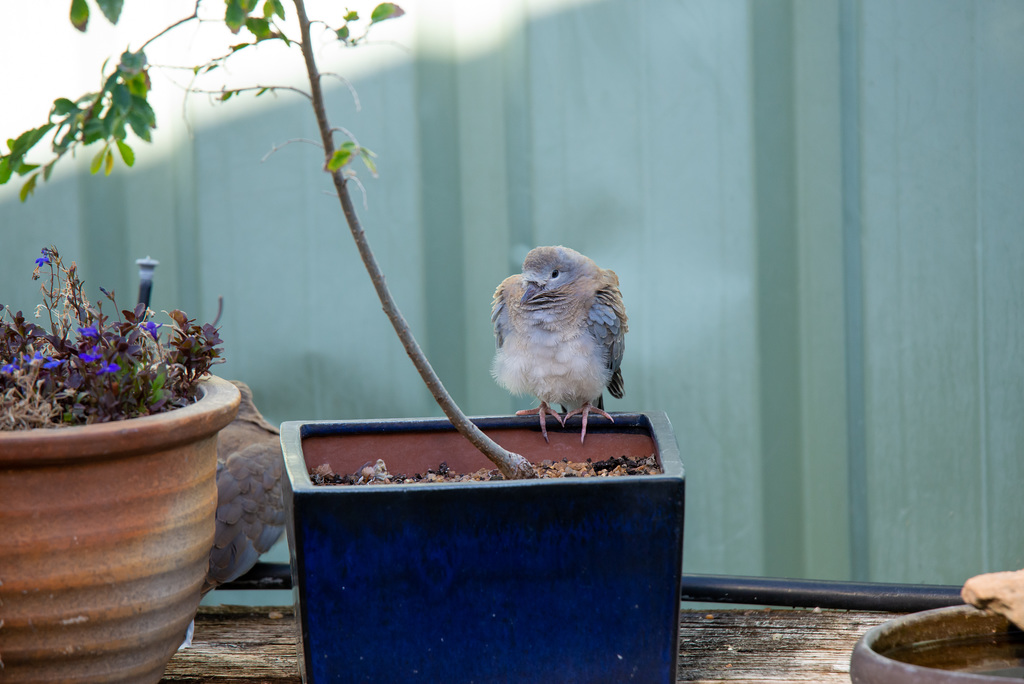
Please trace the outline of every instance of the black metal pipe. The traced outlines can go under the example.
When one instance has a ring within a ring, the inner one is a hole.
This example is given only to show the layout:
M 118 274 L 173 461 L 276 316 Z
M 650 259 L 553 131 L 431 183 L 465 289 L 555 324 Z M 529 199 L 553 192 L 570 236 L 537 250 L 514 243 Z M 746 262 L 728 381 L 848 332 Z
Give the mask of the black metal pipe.
M 895 612 L 913 612 L 962 604 L 959 586 L 874 583 L 838 581 L 684 574 L 682 582 L 682 601 L 715 602 L 791 607 Z
M 958 586 L 877 583 L 775 578 L 684 574 L 682 582 L 682 601 L 690 602 L 727 603 L 787 607 L 856 610 L 905 613 L 963 604 Z M 289 564 L 258 563 L 250 572 L 233 582 L 222 585 L 221 589 L 291 589 L 292 584 Z
M 137 302 L 143 304 L 148 307 L 150 303 L 151 294 L 153 282 L 153 272 L 160 262 L 148 256 L 144 258 L 136 260 L 139 270 L 139 276 L 140 280 L 139 291 Z

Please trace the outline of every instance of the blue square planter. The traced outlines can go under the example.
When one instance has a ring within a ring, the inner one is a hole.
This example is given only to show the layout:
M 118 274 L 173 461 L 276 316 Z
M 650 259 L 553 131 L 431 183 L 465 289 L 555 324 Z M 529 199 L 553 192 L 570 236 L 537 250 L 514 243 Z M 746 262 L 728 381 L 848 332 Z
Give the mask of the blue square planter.
M 492 465 L 443 419 L 286 422 L 281 432 L 288 477 L 289 542 L 305 682 L 445 683 L 604 682 L 675 683 L 684 514 L 684 471 L 669 421 L 663 413 L 615 415 L 615 425 L 595 419 L 589 426 L 585 445 L 579 445 L 579 427 L 549 428 L 550 445 L 543 441 L 535 418 L 478 418 L 473 421 L 500 444 L 534 461 L 658 455 L 663 475 L 469 483 L 441 483 L 375 486 L 313 486 L 308 469 L 327 462 L 336 473 L 355 473 L 364 463 L 384 459 L 391 474 L 424 472 L 444 461 L 455 471 L 469 472 Z

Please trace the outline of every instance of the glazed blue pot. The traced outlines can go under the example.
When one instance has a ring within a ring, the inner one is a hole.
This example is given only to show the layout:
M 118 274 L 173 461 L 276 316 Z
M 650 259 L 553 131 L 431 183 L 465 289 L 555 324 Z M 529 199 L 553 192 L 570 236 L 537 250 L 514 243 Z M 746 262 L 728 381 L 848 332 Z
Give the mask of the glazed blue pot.
M 664 414 L 615 414 L 615 425 L 594 419 L 581 447 L 578 428 L 549 428 L 550 444 L 544 443 L 535 418 L 478 418 L 473 421 L 502 445 L 534 461 L 657 455 L 664 472 L 658 475 L 487 482 L 354 486 L 314 486 L 308 471 L 326 462 L 335 473 L 353 473 L 383 457 L 391 474 L 424 472 L 444 461 L 453 471 L 467 472 L 494 467 L 443 419 L 286 422 L 281 431 L 289 485 L 286 495 L 291 561 L 305 682 L 469 683 L 580 682 L 675 682 L 684 516 L 684 471 L 669 421 Z

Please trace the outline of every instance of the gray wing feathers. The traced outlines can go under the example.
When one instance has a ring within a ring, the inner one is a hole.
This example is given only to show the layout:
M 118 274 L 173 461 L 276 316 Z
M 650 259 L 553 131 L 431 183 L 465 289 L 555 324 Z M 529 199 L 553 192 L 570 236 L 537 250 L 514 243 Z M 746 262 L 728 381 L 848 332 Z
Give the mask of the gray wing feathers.
M 607 350 L 608 367 L 613 371 L 608 388 L 613 397 L 619 398 L 623 397 L 624 387 L 620 367 L 624 352 L 624 337 L 628 329 L 627 318 L 618 285 L 618 280 L 614 273 L 606 270 L 602 273 L 603 283 L 596 292 L 593 304 L 588 313 L 588 328 L 590 332 L 603 348 Z
M 493 296 L 492 305 L 491 319 L 494 329 L 496 348 L 500 349 L 503 345 L 503 343 L 509 329 L 508 311 L 505 302 L 504 291 L 511 278 L 511 277 L 501 283 L 496 290 Z
M 218 463 L 217 484 L 218 488 L 217 529 L 209 565 L 207 584 L 213 586 L 234 580 L 252 567 L 260 555 L 265 552 L 277 541 L 284 529 L 285 512 L 281 503 L 281 479 L 283 468 L 280 451 L 271 445 L 258 443 L 249 445 L 239 452 L 231 453 L 224 462 Z
M 217 440 L 218 461 L 217 476 L 218 499 L 215 537 L 203 593 L 208 592 L 219 584 L 237 579 L 255 564 L 260 554 L 268 550 L 282 534 L 285 522 L 285 513 L 282 494 L 283 461 L 277 428 L 266 421 L 254 404 L 251 390 L 244 382 L 232 381 L 240 390 L 242 397 L 237 418 L 219 433 Z

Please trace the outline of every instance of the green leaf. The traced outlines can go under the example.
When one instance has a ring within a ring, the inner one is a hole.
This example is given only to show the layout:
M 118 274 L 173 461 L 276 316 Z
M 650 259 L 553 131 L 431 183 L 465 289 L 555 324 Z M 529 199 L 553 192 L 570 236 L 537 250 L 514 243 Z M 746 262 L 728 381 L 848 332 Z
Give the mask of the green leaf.
M 118 67 L 120 71 L 126 74 L 133 75 L 141 73 L 147 65 L 148 61 L 144 52 L 141 50 L 134 53 L 126 51 L 121 55 Z
M 26 183 L 22 187 L 19 194 L 20 201 L 24 203 L 29 195 L 33 194 L 38 176 L 38 173 L 32 175 Z
M 23 157 L 29 150 L 43 138 L 47 132 L 53 128 L 54 124 L 49 123 L 38 128 L 32 129 L 23 133 L 14 141 L 9 140 L 8 145 L 11 151 L 11 155 L 17 158 Z
M 113 139 L 121 140 L 126 137 L 126 125 L 127 123 L 126 116 L 122 115 L 116 118 L 113 129 L 112 136 Z
M 221 102 L 225 102 L 229 99 L 235 94 L 237 94 L 233 91 L 227 90 L 229 91 L 224 91 L 220 98 Z
M 246 28 L 256 37 L 258 41 L 273 37 L 268 20 L 263 18 L 253 17 L 248 17 L 245 22 Z
M 48 181 L 52 173 L 56 160 L 54 160 L 44 166 L 44 171 L 43 175 L 44 181 Z
M 8 159 L 8 173 L 12 171 L 17 171 L 22 165 L 22 160 L 27 153 L 54 127 L 54 124 L 48 123 L 41 127 L 25 131 L 14 140 L 8 140 L 8 146 L 10 150 L 10 155 L 5 159 Z
M 133 96 L 132 101 L 132 112 L 139 112 L 144 118 L 149 127 L 154 128 L 156 127 L 156 119 L 154 111 L 146 99 L 138 96 Z
M 125 80 L 125 83 L 130 93 L 131 94 L 139 97 L 144 98 L 148 95 L 150 84 L 149 78 L 147 72 L 143 71 Z
M 10 180 L 12 173 L 9 162 L 10 157 L 3 157 L 0 161 L 0 185 L 6 184 Z
M 242 5 L 241 0 L 227 0 L 226 4 L 225 23 L 232 33 L 237 34 L 243 25 L 248 14 Z
M 343 146 L 335 151 L 328 163 L 327 167 L 332 173 L 337 171 L 344 166 L 350 161 L 352 154 L 352 150 Z
M 70 20 L 73 26 L 78 30 L 84 32 L 87 27 L 89 16 L 89 8 L 85 0 L 72 0 L 70 10 Z
M 109 107 L 102 119 L 102 127 L 101 132 L 103 138 L 108 138 L 113 135 L 119 116 L 114 107 Z
M 77 115 L 73 118 L 69 117 L 61 125 L 67 124 L 68 128 L 64 135 L 59 142 L 55 142 L 53 149 L 55 153 L 61 154 L 68 149 L 70 145 L 74 142 L 75 137 L 80 129 L 80 119 L 81 115 Z
M 263 15 L 265 19 L 270 19 L 273 15 L 277 15 L 281 19 L 285 18 L 284 8 L 280 0 L 266 0 L 263 10 Z
M 123 0 L 96 0 L 96 2 L 107 19 L 113 24 L 117 24 L 122 8 Z
M 121 158 L 128 167 L 133 167 L 135 160 L 135 155 L 133 149 L 126 143 L 119 138 L 116 142 Z
M 106 153 L 105 160 L 105 165 L 104 172 L 106 176 L 110 175 L 113 169 L 114 165 L 114 157 L 112 151 L 108 148 Z
M 360 155 L 364 164 L 374 177 L 377 177 L 377 168 L 373 158 L 377 156 L 373 152 L 366 148 L 360 148 Z
M 151 142 L 150 128 L 155 127 L 150 125 L 145 116 L 139 109 L 134 107 L 127 113 L 127 122 L 132 130 L 138 137 L 147 142 Z
M 78 107 L 70 100 L 66 98 L 59 98 L 53 103 L 52 115 L 61 116 L 65 116 L 74 112 L 78 111 Z
M 371 24 L 376 23 L 401 16 L 405 14 L 404 10 L 396 4 L 392 3 L 382 3 L 376 6 L 371 14 Z
M 96 154 L 90 164 L 90 173 L 94 175 L 98 173 L 103 164 L 108 149 L 105 145 L 97 155 Z
M 118 81 L 119 73 L 116 68 L 105 81 L 102 90 L 104 92 L 108 92 L 112 90 L 114 86 Z M 105 60 L 103 67 L 100 71 L 105 71 L 107 61 Z M 102 95 L 102 92 L 99 94 Z
M 345 22 L 351 22 L 358 21 L 359 16 L 357 11 L 348 11 L 343 18 Z
M 112 92 L 112 102 L 114 108 L 121 112 L 125 112 L 132 107 L 132 94 L 126 85 L 119 83 L 114 88 Z
M 38 168 L 39 168 L 39 164 L 30 164 L 22 163 L 17 167 L 16 171 L 19 176 L 24 176 Z
M 82 128 L 82 143 L 86 145 L 93 143 L 104 138 L 104 125 L 101 119 L 93 118 L 86 121 Z M 131 117 L 132 113 L 131 111 L 128 116 Z
M 336 30 L 336 32 L 338 39 L 344 42 L 348 41 L 350 34 L 349 27 L 346 25 Z

